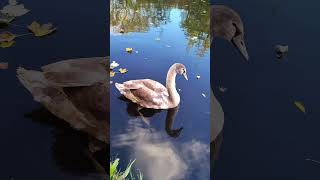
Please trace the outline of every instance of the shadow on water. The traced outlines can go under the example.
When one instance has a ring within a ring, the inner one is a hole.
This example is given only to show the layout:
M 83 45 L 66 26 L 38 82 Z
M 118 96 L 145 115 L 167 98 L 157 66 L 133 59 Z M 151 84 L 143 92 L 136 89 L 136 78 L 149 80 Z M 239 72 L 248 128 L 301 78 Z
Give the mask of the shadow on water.
M 104 179 L 109 168 L 105 165 L 109 163 L 106 154 L 109 154 L 109 149 L 107 145 L 95 139 L 80 131 L 75 130 L 70 127 L 66 122 L 58 118 L 52 114 L 44 108 L 40 108 L 24 115 L 26 116 L 24 117 L 32 119 L 33 122 L 41 124 L 46 126 L 53 127 L 51 132 L 54 140 L 51 147 L 52 152 L 52 156 L 57 166 L 64 172 L 75 176 L 79 176 L 90 177 L 100 179 Z

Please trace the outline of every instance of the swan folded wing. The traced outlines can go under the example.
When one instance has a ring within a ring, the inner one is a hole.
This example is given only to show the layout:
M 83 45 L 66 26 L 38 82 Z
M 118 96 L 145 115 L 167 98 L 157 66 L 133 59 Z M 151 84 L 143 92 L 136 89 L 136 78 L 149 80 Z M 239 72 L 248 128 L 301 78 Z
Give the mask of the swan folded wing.
M 158 93 L 155 91 L 151 89 L 144 87 L 145 88 L 134 89 L 130 90 L 130 91 L 137 100 L 137 103 L 142 106 L 146 108 L 159 109 L 161 109 L 165 104 L 165 107 L 168 103 L 168 95 L 167 97 L 166 93 Z
M 103 75 L 101 73 L 84 71 L 72 71 L 66 72 L 68 71 L 64 72 L 45 72 L 43 73 L 49 84 L 56 86 L 63 87 L 75 87 L 86 86 L 90 86 L 97 83 L 104 82 L 108 81 L 107 77 L 107 73 Z
M 106 68 L 109 68 L 107 63 L 109 61 L 107 57 L 94 57 L 90 58 L 82 58 L 65 60 L 50 64 L 41 67 L 41 69 L 45 72 L 56 72 L 75 71 L 80 71 L 78 70 L 85 71 L 92 71 L 104 73 L 106 70 Z
M 61 87 L 70 87 L 89 86 L 95 84 L 95 83 L 106 82 L 108 81 L 109 73 L 109 69 L 106 65 L 108 60 L 106 58 L 102 58 L 88 58 L 74 59 L 62 61 L 44 66 L 42 68 L 45 77 L 50 84 Z

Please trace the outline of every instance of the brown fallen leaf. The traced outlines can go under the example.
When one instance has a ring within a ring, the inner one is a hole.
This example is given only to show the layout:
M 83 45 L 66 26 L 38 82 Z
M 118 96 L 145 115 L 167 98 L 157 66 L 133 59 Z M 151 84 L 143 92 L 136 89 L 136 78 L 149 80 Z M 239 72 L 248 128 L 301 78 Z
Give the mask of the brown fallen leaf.
M 0 70 L 3 70 L 8 69 L 8 63 L 6 62 L 0 62 Z
M 41 25 L 38 22 L 34 21 L 28 26 L 27 26 L 29 30 L 33 33 L 34 33 L 35 36 L 40 37 L 48 35 L 57 30 L 57 28 L 52 26 L 54 25 L 51 23 L 49 23 Z
M 8 42 L 0 42 L 0 48 L 8 48 L 14 45 L 15 43 L 15 41 L 10 41 Z
M 16 37 L 16 35 L 15 35 L 10 32 L 6 32 L 8 31 L 0 33 L 0 43 L 3 42 L 8 42 L 13 41 Z

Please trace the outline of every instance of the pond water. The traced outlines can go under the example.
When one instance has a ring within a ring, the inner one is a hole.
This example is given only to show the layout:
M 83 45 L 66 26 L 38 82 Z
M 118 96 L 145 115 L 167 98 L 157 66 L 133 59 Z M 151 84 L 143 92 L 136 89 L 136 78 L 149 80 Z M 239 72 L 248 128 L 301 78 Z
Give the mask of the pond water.
M 241 1 L 235 0 L 226 1 L 216 0 L 214 4 L 223 4 L 231 7 L 239 13 L 245 25 L 246 43 L 250 57 L 250 62 L 246 62 L 231 44 L 218 38 L 212 50 L 213 79 L 214 91 L 225 112 L 225 122 L 222 145 L 219 154 L 219 158 L 212 170 L 212 179 L 220 179 L 227 180 L 240 179 L 253 180 L 257 179 L 262 180 L 304 179 L 315 180 L 320 178 L 319 164 L 305 159 L 320 160 L 320 144 L 318 138 L 320 134 L 320 121 L 319 96 L 320 86 L 318 85 L 319 77 L 320 58 L 317 37 L 320 30 L 319 19 L 319 1 L 310 1 L 306 2 L 285 0 L 260 1 L 250 0 Z M 276 44 L 289 44 L 289 52 L 287 57 L 279 61 L 273 51 Z M 304 114 L 293 104 L 294 100 L 303 102 L 308 113 Z M 228 87 L 228 91 L 224 93 L 219 93 L 218 86 Z
M 125 169 L 130 160 L 136 159 L 134 166 L 134 171 L 141 171 L 145 179 L 161 179 L 165 180 L 190 179 L 209 179 L 210 123 L 210 80 L 209 23 L 209 2 L 202 0 L 196 1 L 160 1 L 156 0 L 136 1 L 130 1 L 112 0 L 110 8 L 111 16 L 110 20 L 111 24 L 110 38 L 111 50 L 110 60 L 120 64 L 118 68 L 125 68 L 129 71 L 124 74 L 117 73 L 111 79 L 110 91 L 111 145 L 111 158 L 120 158 L 121 169 Z M 189 80 L 187 81 L 181 76 L 177 76 L 176 83 L 181 99 L 179 107 L 174 109 L 158 111 L 143 109 L 138 112 L 135 105 L 123 99 L 113 83 L 121 83 L 128 80 L 149 78 L 165 84 L 167 72 L 170 66 L 176 62 L 183 63 L 186 67 Z M 132 53 L 127 53 L 125 48 L 133 48 Z M 199 74 L 200 79 L 196 79 Z
M 42 1 L 20 0 L 31 12 L 17 19 L 11 23 L 23 26 L 30 24 L 34 19 L 42 23 L 52 22 L 59 27 L 57 32 L 49 36 L 42 38 L 36 38 L 32 36 L 25 36 L 17 39 L 14 47 L 4 49 L 0 49 L 0 61 L 9 62 L 9 69 L 5 70 L 0 70 L 0 80 L 1 84 L 0 97 L 0 110 L 1 114 L 0 139 L 1 143 L 0 156 L 0 179 L 37 179 L 58 179 L 62 180 L 97 179 L 101 179 L 94 167 L 92 160 L 87 156 L 85 151 L 87 146 L 87 136 L 71 129 L 70 126 L 57 119 L 47 111 L 39 104 L 33 101 L 31 94 L 22 86 L 16 77 L 16 67 L 22 66 L 28 69 L 34 69 L 39 70 L 40 66 L 66 59 L 88 57 L 107 56 L 109 49 L 108 47 L 109 37 L 106 18 L 109 13 L 105 11 L 109 8 L 106 1 L 78 1 L 74 0 L 66 1 L 61 0 L 51 1 Z M 5 29 L 0 29 L 0 32 L 8 30 L 14 33 L 22 34 L 29 32 L 24 28 L 15 26 L 11 26 Z M 98 153 L 96 159 L 106 164 L 108 152 L 104 152 L 103 156 Z M 7 3 L 1 0 L 1 6 Z

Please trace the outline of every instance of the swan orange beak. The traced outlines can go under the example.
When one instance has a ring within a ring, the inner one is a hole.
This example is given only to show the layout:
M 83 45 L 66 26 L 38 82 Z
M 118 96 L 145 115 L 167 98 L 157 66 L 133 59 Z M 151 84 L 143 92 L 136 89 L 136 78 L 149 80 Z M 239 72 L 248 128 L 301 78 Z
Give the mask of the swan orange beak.
M 185 72 L 183 75 L 186 80 L 188 80 L 187 74 Z

